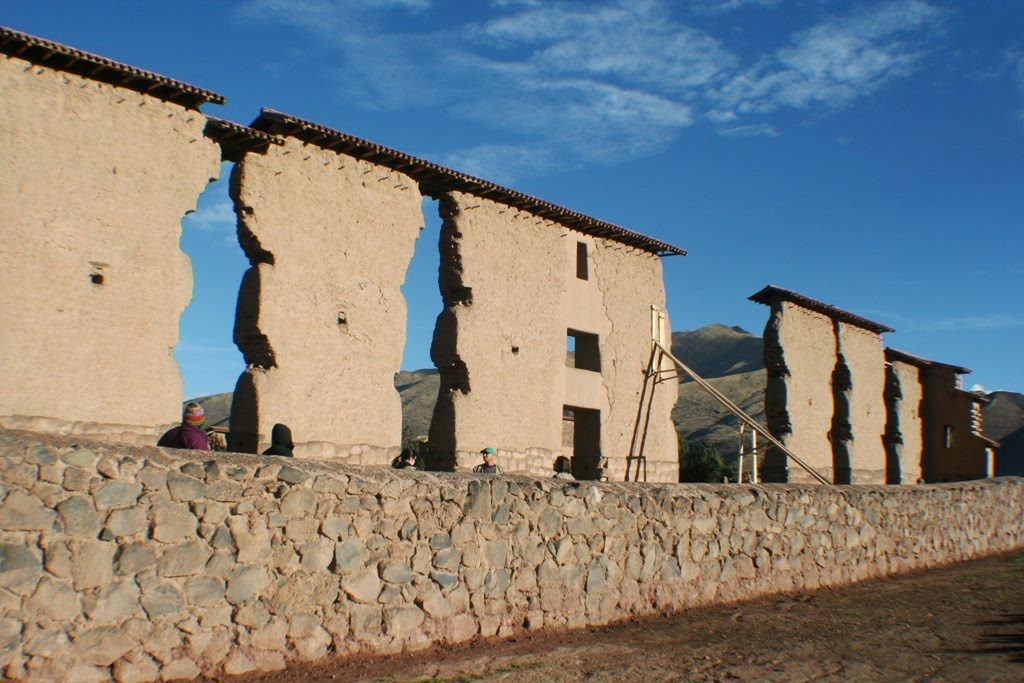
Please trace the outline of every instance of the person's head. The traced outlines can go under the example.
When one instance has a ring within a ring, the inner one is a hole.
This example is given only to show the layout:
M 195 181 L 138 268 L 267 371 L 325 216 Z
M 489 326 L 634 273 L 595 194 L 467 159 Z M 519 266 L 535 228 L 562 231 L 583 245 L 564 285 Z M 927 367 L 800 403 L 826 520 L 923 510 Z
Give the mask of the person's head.
M 205 412 L 202 406 L 198 403 L 194 401 L 186 403 L 183 411 L 182 424 L 201 429 L 205 423 Z
M 273 444 L 276 444 L 289 447 L 293 447 L 292 435 L 289 427 L 279 423 L 274 425 L 272 429 L 271 440 Z
M 571 464 L 569 458 L 565 456 L 560 456 L 555 459 L 554 464 L 554 471 L 557 473 L 566 473 L 570 472 L 571 468 Z
M 483 448 L 481 452 L 485 464 L 490 466 L 495 464 L 496 453 L 495 449 L 491 447 Z

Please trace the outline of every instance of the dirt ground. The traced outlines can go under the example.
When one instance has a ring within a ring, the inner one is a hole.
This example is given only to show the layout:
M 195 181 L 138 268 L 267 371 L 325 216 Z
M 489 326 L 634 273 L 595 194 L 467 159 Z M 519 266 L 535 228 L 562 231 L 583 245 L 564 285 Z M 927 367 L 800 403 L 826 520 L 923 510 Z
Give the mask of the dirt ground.
M 612 627 L 559 634 L 547 634 L 381 659 L 294 668 L 275 674 L 231 679 L 236 683 L 351 682 L 397 683 L 516 682 L 557 683 L 575 681 L 727 681 L 731 682 L 776 681 L 1024 681 L 1024 551 L 922 573 L 802 595 L 778 596 L 741 604 L 695 610 L 669 617 L 647 619 Z

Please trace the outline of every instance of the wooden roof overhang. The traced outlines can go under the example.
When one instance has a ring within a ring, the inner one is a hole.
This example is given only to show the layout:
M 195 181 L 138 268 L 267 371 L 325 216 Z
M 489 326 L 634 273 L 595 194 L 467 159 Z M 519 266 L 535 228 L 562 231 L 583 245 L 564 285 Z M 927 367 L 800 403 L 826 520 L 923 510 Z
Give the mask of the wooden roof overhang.
M 877 333 L 895 332 L 893 328 L 887 326 L 817 300 L 812 299 L 796 292 L 770 285 L 750 296 L 749 300 L 769 306 L 775 301 L 780 300 L 795 303 L 803 307 L 820 313 L 834 320 L 850 324 Z
M 890 361 L 898 361 L 921 368 L 945 368 L 951 370 L 957 374 L 969 374 L 973 371 L 967 368 L 939 362 L 923 358 L 898 349 L 886 348 L 885 353 L 886 359 Z
M 248 152 L 264 154 L 271 144 L 280 145 L 284 142 L 283 138 L 231 121 L 207 115 L 207 123 L 203 133 L 219 144 L 222 151 L 222 160 L 227 161 L 238 162 Z
M 224 104 L 224 96 L 164 76 L 65 45 L 5 27 L 0 26 L 0 53 L 19 58 L 46 67 L 79 75 L 89 79 L 123 87 L 195 110 L 204 103 Z
M 436 198 L 447 192 L 458 191 L 494 201 L 561 224 L 585 234 L 608 239 L 660 256 L 686 255 L 686 250 L 613 224 L 599 220 L 540 199 L 439 165 L 349 134 L 270 109 L 264 108 L 250 127 L 275 134 L 293 137 L 306 143 L 381 165 L 403 173 L 417 181 L 423 194 Z

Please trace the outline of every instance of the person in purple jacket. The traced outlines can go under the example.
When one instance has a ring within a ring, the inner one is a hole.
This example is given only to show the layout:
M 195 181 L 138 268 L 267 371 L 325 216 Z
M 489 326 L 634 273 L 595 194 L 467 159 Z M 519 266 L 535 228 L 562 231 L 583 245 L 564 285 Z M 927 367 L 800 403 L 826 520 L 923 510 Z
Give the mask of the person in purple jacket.
M 208 439 L 202 429 L 205 422 L 205 412 L 201 405 L 191 400 L 185 405 L 183 413 L 182 424 L 169 430 L 159 440 L 156 446 L 171 448 L 200 450 L 209 451 Z

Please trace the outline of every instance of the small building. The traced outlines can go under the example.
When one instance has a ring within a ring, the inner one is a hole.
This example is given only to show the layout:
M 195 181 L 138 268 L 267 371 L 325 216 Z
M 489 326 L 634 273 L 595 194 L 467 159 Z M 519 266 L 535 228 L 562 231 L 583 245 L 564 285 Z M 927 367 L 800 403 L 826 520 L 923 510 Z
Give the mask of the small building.
M 994 477 L 994 453 L 999 444 L 983 435 L 981 406 L 990 400 L 985 396 L 962 390 L 962 376 L 971 372 L 967 368 L 925 359 L 897 349 L 886 349 L 886 358 L 889 368 L 887 403 L 892 415 L 894 428 L 886 431 L 890 458 L 900 463 L 900 481 L 891 483 L 912 483 L 919 479 L 930 483 Z

